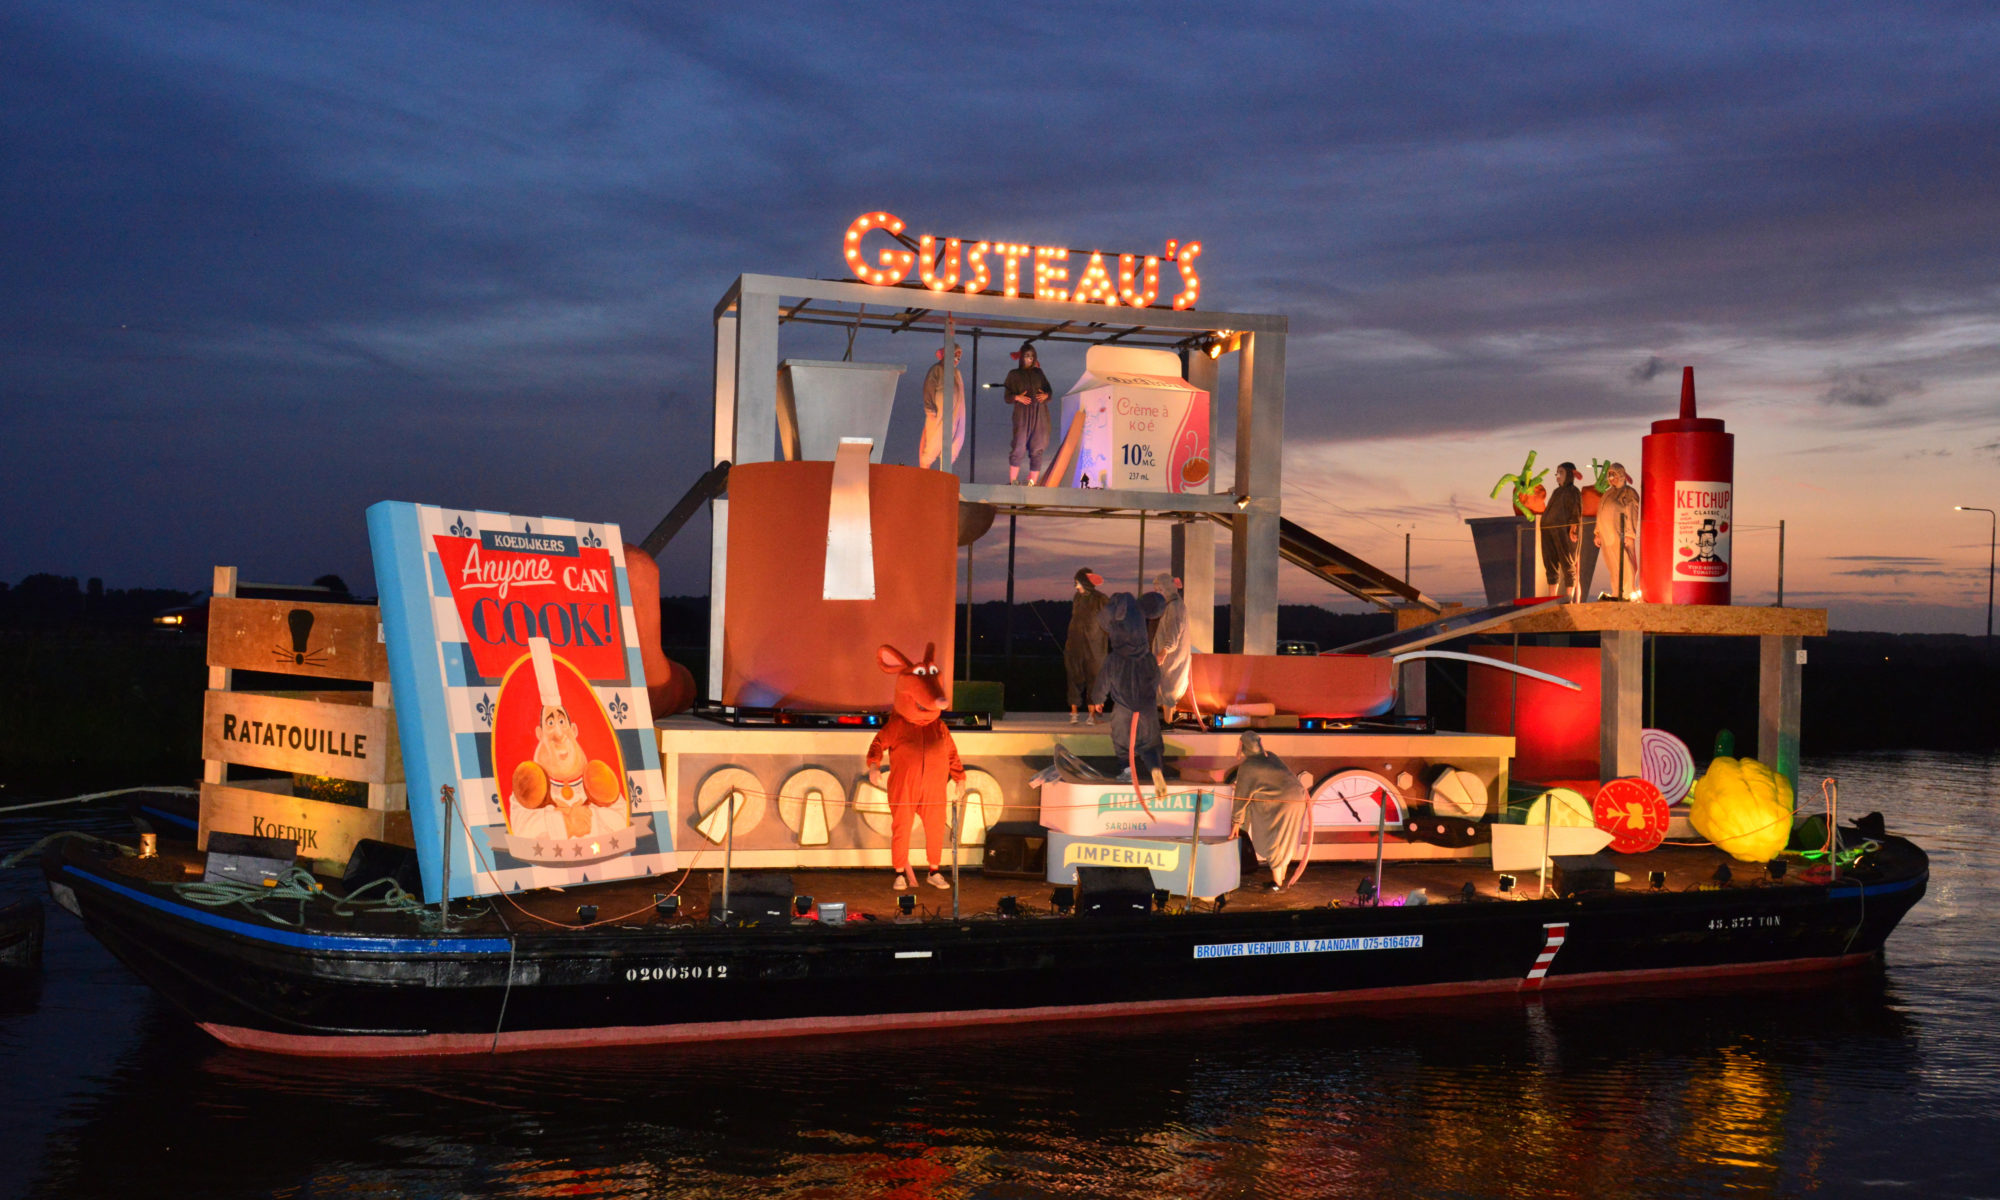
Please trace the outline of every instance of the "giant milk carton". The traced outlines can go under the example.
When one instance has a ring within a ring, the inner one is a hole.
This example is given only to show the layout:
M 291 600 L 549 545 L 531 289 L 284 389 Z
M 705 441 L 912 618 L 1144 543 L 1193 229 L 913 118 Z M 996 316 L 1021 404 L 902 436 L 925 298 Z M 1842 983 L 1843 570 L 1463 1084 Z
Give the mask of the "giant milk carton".
M 1082 413 L 1082 433 L 1073 473 L 1061 482 L 1070 486 L 1178 493 L 1211 491 L 1210 394 L 1183 380 L 1178 355 L 1170 351 L 1108 345 L 1091 347 L 1087 352 L 1085 373 L 1063 398 L 1062 421 L 1056 433 L 1065 435 L 1075 414 Z

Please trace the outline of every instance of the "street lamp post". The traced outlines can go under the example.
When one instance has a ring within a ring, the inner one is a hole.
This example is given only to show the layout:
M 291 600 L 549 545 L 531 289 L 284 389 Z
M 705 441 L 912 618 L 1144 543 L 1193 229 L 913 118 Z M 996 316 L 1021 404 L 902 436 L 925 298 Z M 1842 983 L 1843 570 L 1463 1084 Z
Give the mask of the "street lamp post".
M 2000 545 L 2000 513 L 1996 513 L 1994 509 L 1974 506 L 1955 505 L 1956 511 L 1974 511 L 1988 513 L 1990 520 L 1989 543 L 1989 590 L 1986 626 L 1986 636 L 1990 639 L 1993 635 L 1995 555 L 1996 545 Z

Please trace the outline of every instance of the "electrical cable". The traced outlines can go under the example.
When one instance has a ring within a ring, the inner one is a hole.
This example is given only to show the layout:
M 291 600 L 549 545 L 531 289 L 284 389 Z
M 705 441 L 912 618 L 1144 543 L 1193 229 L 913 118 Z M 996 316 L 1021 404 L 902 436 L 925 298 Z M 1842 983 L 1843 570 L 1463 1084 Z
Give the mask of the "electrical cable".
M 0 817 L 12 813 L 90 801 L 134 793 L 152 793 L 182 795 L 198 795 L 198 789 L 175 785 L 130 787 L 75 796 L 63 799 L 36 802 L 0 807 Z

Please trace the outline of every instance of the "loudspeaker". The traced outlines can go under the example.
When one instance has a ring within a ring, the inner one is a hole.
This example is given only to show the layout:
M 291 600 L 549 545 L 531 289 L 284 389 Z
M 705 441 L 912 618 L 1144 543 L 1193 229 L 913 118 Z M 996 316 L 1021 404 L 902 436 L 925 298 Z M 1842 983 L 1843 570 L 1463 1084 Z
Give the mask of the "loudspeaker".
M 1559 896 L 1567 897 L 1594 892 L 1608 892 L 1615 889 L 1616 867 L 1610 856 L 1600 853 L 1591 855 L 1560 855 L 1550 857 L 1554 867 L 1552 882 Z
M 729 919 L 732 923 L 790 923 L 794 891 L 790 873 L 774 871 L 733 871 L 730 878 Z M 709 876 L 708 913 L 712 917 L 722 914 L 722 874 L 718 871 Z
M 1077 915 L 1086 917 L 1127 916 L 1145 916 L 1151 912 L 1154 887 L 1151 873 L 1147 868 L 1133 867 L 1078 866 Z
M 361 839 L 356 842 L 343 872 L 342 881 L 348 893 L 382 879 L 389 879 L 406 892 L 419 897 L 422 893 L 421 875 L 416 852 L 412 848 L 372 839 Z
M 982 872 L 985 876 L 1002 878 L 1045 879 L 1047 867 L 1047 834 L 1043 826 L 1030 822 L 1002 822 L 989 827 L 986 837 Z
M 294 839 L 249 836 L 218 831 L 210 834 L 204 879 L 205 883 L 229 880 L 261 885 L 265 882 L 278 882 L 287 876 L 296 864 L 299 843 Z

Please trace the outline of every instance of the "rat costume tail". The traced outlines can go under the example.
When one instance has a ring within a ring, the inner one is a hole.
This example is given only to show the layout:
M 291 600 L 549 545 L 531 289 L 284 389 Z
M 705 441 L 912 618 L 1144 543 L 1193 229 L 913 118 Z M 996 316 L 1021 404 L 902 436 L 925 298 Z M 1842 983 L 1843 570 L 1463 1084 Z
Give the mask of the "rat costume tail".
M 1155 819 L 1146 801 L 1145 793 L 1140 785 L 1136 762 L 1136 739 L 1139 714 L 1135 708 L 1131 721 L 1131 732 L 1128 738 L 1128 760 L 1130 764 L 1135 795 L 1143 812 L 1149 821 Z

